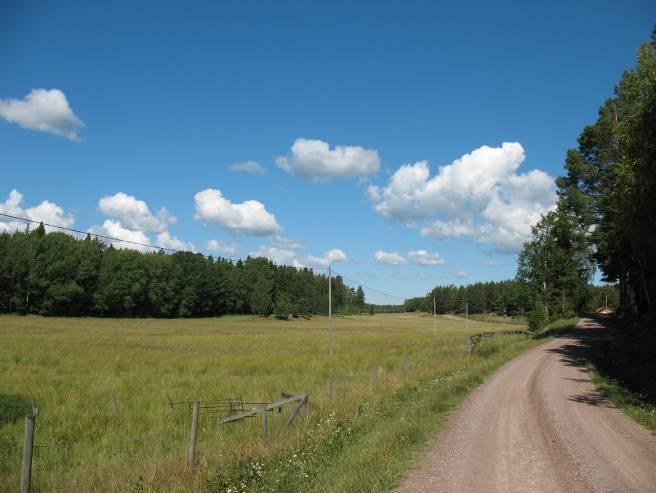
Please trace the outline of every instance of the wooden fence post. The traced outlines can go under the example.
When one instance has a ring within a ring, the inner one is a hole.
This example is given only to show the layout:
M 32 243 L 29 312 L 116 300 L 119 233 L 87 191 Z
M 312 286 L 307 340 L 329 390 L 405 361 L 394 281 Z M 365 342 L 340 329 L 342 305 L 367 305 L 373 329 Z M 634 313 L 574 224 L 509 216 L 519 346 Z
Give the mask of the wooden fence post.
M 267 404 L 266 404 L 262 407 L 261 426 L 262 426 L 261 433 L 262 438 L 266 438 L 267 428 L 267 422 L 266 418 Z
M 112 406 L 114 414 L 118 414 L 119 408 L 118 410 L 118 405 L 116 393 L 114 391 L 112 394 Z
M 33 445 L 34 437 L 35 415 L 27 415 L 25 418 L 25 426 L 23 452 L 21 471 L 20 486 L 19 493 L 30 493 L 31 477 L 32 465 Z
M 197 436 L 199 415 L 200 411 L 200 400 L 195 400 L 193 405 L 192 422 L 190 442 L 187 460 L 187 466 L 193 468 L 196 462 L 195 460 L 196 450 Z
M 468 336 L 468 340 L 467 347 L 468 354 L 471 354 L 472 350 L 472 341 L 471 336 Z
M 333 375 L 333 371 L 331 368 L 329 376 L 329 380 L 328 393 L 329 401 L 332 402 L 333 398 L 333 381 L 334 377 Z

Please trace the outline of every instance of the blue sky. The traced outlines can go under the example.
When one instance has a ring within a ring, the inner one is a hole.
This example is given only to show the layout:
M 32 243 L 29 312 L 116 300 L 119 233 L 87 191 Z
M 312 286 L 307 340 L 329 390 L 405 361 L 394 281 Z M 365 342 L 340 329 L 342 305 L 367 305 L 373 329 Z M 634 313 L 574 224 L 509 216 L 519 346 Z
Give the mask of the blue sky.
M 594 121 L 599 105 L 610 95 L 622 72 L 632 66 L 637 45 L 647 40 L 656 19 L 656 6 L 650 1 L 508 2 L 327 2 L 321 5 L 304 2 L 26 2 L 2 2 L 0 11 L 0 209 L 100 233 L 115 233 L 122 237 L 236 257 L 261 252 L 281 262 L 319 266 L 331 261 L 336 270 L 373 288 L 402 297 L 421 295 L 435 285 L 514 277 L 517 250 L 535 218 L 553 204 L 553 178 L 561 173 L 566 148 L 573 147 L 583 126 Z M 395 302 L 370 291 L 369 301 Z M 16 227 L 6 220 L 2 229 Z

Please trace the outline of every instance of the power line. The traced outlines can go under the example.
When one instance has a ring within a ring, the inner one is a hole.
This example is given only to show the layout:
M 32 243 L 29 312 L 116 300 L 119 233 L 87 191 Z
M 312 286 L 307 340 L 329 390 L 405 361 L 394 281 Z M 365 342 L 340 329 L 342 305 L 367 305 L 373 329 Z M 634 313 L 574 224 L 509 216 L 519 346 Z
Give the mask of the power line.
M 188 251 L 182 250 L 129 240 L 119 238 L 107 235 L 78 230 L 73 228 L 57 225 L 22 217 L 12 215 L 0 212 L 0 216 L 35 224 L 42 224 L 49 227 L 84 235 L 89 235 L 93 237 L 130 244 L 132 245 L 155 249 L 173 253 L 191 253 Z M 190 252 L 192 253 L 197 253 L 208 258 L 216 258 L 216 256 L 204 254 L 199 252 Z M 225 257 L 221 256 L 220 258 L 232 261 L 236 261 L 241 260 L 231 257 Z M 320 267 L 307 267 L 314 270 L 328 270 L 328 268 Z
M 96 233 L 89 231 L 83 231 L 67 227 L 34 220 L 3 213 L 0 213 L 0 216 L 2 216 L 30 223 L 38 224 L 62 230 L 84 235 L 89 235 L 93 237 L 135 245 L 173 253 L 197 253 L 206 257 L 210 257 L 215 258 L 215 256 L 205 254 L 198 252 L 192 252 L 189 250 L 183 250 L 160 246 L 147 243 L 143 243 L 111 236 Z M 228 260 L 235 261 L 240 260 L 230 257 L 220 257 Z
M 189 253 L 191 252 L 162 246 L 122 239 L 117 237 L 95 233 L 88 231 L 83 231 L 67 227 L 21 217 L 0 212 L 0 216 L 35 224 L 42 224 L 49 227 L 84 235 L 89 235 L 98 238 L 125 243 L 138 246 L 174 253 Z M 350 278 L 340 273 L 334 272 L 343 278 L 357 284 L 370 291 L 387 297 L 405 301 L 405 298 L 395 296 L 365 285 L 358 281 Z M 315 270 L 320 270 L 329 271 L 328 267 L 306 267 Z M 228 257 L 220 257 L 232 261 L 238 261 L 239 259 Z M 205 257 L 209 257 L 216 258 L 213 256 L 197 252 Z
M 337 275 L 340 275 L 341 277 L 350 281 L 357 284 L 363 288 L 376 293 L 387 297 L 396 299 L 401 300 L 405 302 L 406 298 L 399 297 L 370 287 L 363 284 L 359 281 L 348 277 L 338 272 L 333 272 Z

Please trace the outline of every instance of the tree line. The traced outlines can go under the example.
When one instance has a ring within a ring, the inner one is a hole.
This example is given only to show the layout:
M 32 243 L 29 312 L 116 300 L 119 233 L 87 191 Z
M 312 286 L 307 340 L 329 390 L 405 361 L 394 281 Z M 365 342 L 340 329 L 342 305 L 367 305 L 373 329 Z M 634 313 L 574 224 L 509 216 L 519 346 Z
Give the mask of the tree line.
M 265 258 L 248 258 L 234 262 L 228 259 L 207 257 L 199 253 L 181 252 L 169 255 L 161 251 L 148 253 L 132 250 L 115 248 L 89 236 L 79 239 L 61 232 L 46 232 L 41 223 L 36 229 L 0 234 L 0 312 L 28 314 L 69 316 L 155 317 L 201 317 L 237 314 L 278 315 L 282 317 L 328 313 L 328 275 L 314 273 L 312 269 L 277 265 Z M 358 312 L 365 309 L 365 296 L 362 287 L 353 288 L 345 284 L 341 276 L 334 276 L 331 282 L 333 310 L 337 312 Z
M 624 317 L 636 320 L 654 320 L 656 292 L 656 133 L 656 28 L 651 40 L 638 48 L 636 66 L 624 73 L 614 90 L 614 96 L 606 100 L 600 108 L 597 120 L 584 128 L 578 139 L 578 148 L 568 150 L 565 161 L 565 175 L 557 179 L 558 201 L 556 209 L 545 215 L 532 231 L 532 239 L 525 244 L 518 261 L 517 279 L 527 287 L 534 324 L 541 325 L 563 313 L 584 311 L 589 297 L 588 286 L 596 268 L 600 269 L 604 281 L 619 286 L 619 310 Z

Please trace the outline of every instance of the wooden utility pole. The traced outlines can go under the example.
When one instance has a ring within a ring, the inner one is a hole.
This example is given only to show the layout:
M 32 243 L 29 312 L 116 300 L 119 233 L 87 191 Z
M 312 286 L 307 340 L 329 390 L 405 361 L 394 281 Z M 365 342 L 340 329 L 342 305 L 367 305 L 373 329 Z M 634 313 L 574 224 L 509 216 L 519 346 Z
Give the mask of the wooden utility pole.
M 434 335 L 437 335 L 437 327 L 436 308 L 436 299 L 434 296 L 433 301 L 434 320 Z
M 328 270 L 328 322 L 329 328 L 328 326 L 329 332 L 329 354 L 332 355 L 333 353 L 333 335 L 332 312 L 332 286 L 331 288 L 332 280 L 332 276 L 331 265 L 329 265 Z
M 469 312 L 468 309 L 468 302 L 466 302 L 465 311 L 467 321 L 468 319 Z

